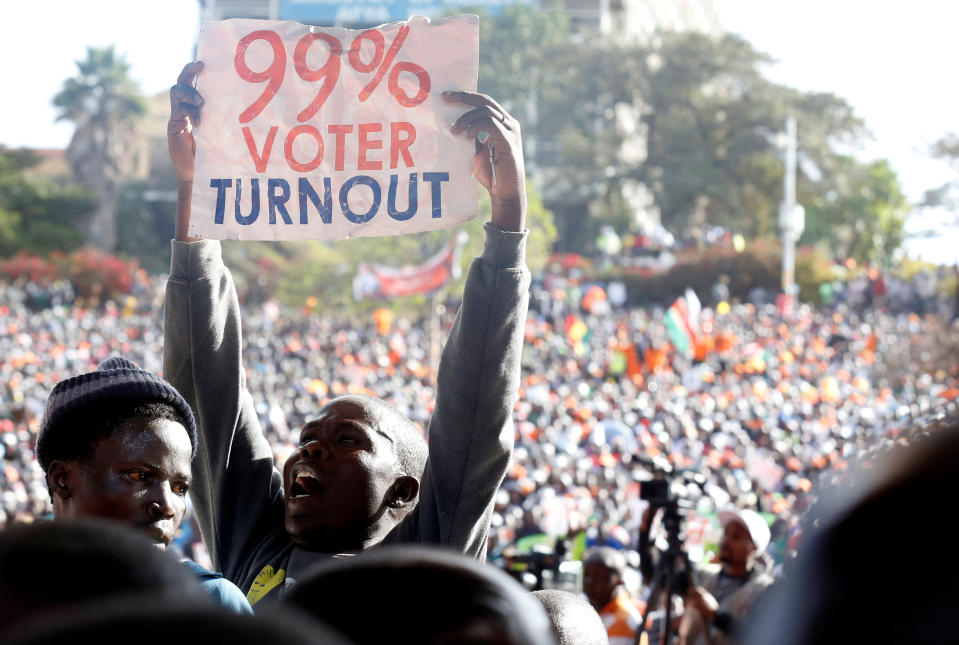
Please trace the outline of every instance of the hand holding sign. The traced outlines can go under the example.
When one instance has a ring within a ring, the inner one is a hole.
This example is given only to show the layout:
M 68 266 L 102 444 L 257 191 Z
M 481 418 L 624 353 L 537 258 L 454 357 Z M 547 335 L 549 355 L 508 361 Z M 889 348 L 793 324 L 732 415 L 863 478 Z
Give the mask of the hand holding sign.
M 464 16 L 433 22 L 417 19 L 359 32 L 343 29 L 325 29 L 284 22 L 235 20 L 203 24 L 199 48 L 206 66 L 188 66 L 171 92 L 170 150 L 181 182 L 191 178 L 182 161 L 184 154 L 195 151 L 196 163 L 189 234 L 199 237 L 258 239 L 327 239 L 361 235 L 389 235 L 444 228 L 471 218 L 476 212 L 475 184 L 470 177 L 469 151 L 476 153 L 472 169 L 496 200 L 519 203 L 523 192 L 519 126 L 491 98 L 459 89 L 476 86 L 477 26 L 475 17 Z M 490 136 L 471 148 L 462 134 L 475 139 L 481 130 Z M 200 106 L 204 112 L 203 127 L 197 127 Z M 196 89 L 190 83 L 203 70 Z

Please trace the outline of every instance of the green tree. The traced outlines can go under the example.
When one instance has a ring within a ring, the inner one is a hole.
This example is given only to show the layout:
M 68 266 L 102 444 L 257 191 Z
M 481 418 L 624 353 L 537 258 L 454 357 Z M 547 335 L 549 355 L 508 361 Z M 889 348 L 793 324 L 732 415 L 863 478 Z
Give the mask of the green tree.
M 580 250 L 592 243 L 601 222 L 629 220 L 629 213 L 619 199 L 621 179 L 617 173 L 624 135 L 615 117 L 618 107 L 633 105 L 642 91 L 642 77 L 635 72 L 634 49 L 617 45 L 595 35 L 584 36 L 573 32 L 565 12 L 556 6 L 541 9 L 522 3 L 507 7 L 494 17 L 481 17 L 479 89 L 495 97 L 521 121 L 528 172 L 540 190 L 545 204 L 554 214 L 558 232 L 557 245 L 561 250 Z
M 2 150 L 0 154 L 0 257 L 11 255 L 22 250 L 40 254 L 45 254 L 54 251 L 69 251 L 80 245 L 84 237 L 75 225 L 77 215 L 84 215 L 92 210 L 93 198 L 84 187 L 72 182 L 66 182 L 30 177 L 27 172 L 38 161 L 31 152 L 20 150 Z
M 959 181 L 953 180 L 933 189 L 927 190 L 921 206 L 942 207 L 956 209 L 959 205 Z M 931 156 L 944 162 L 951 166 L 954 171 L 959 171 L 959 134 L 953 133 L 947 133 L 930 147 Z
M 806 230 L 801 240 L 808 243 L 824 243 L 837 257 L 851 257 L 858 260 L 889 264 L 895 251 L 902 244 L 904 223 L 910 208 L 897 177 L 887 161 L 881 160 L 866 165 L 848 156 L 836 160 L 845 167 L 837 169 L 846 184 L 840 191 L 833 191 L 814 197 L 807 205 Z
M 800 158 L 799 199 L 833 191 L 843 180 L 835 172 L 845 166 L 837 148 L 854 144 L 867 135 L 863 123 L 843 99 L 827 93 L 805 93 L 768 81 L 759 68 L 771 60 L 739 37 L 729 35 L 717 39 L 698 34 L 664 34 L 658 47 L 653 47 L 646 59 L 650 88 L 643 120 L 647 128 L 648 156 L 633 172 L 652 189 L 664 224 L 677 231 L 702 224 L 729 226 L 750 235 L 775 235 L 783 178 L 782 152 L 776 143 L 787 116 L 794 115 L 798 123 Z
M 129 75 L 129 64 L 110 47 L 104 48 L 88 48 L 86 59 L 77 62 L 78 74 L 64 82 L 62 89 L 53 99 L 53 105 L 59 109 L 58 120 L 69 120 L 75 125 L 75 131 L 66 152 L 76 178 L 97 195 L 97 203 L 87 228 L 87 242 L 102 250 L 112 252 L 117 245 L 116 214 L 122 181 L 133 171 L 139 157 L 137 127 L 146 110 L 145 103 L 136 85 Z

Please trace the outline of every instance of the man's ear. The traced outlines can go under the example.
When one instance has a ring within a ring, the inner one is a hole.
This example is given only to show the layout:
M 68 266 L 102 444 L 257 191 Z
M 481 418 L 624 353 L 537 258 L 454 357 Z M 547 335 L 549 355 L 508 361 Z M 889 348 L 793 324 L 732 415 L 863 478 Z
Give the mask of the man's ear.
M 52 460 L 46 474 L 46 481 L 49 488 L 53 495 L 63 500 L 70 498 L 71 494 L 70 483 L 73 472 L 73 464 L 62 460 Z
M 390 508 L 401 509 L 407 506 L 416 500 L 419 490 L 419 481 L 413 476 L 403 475 L 396 478 L 387 493 L 386 498 L 386 503 Z

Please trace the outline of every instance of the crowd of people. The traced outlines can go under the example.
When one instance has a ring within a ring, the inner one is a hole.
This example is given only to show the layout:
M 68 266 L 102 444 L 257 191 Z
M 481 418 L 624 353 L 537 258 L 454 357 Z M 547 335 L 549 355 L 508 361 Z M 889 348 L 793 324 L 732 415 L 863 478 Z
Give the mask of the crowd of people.
M 445 91 L 442 98 L 466 109 L 449 130 L 475 142 L 474 176 L 489 191 L 492 211 L 482 254 L 472 262 L 462 294 L 446 296 L 437 325 L 379 310 L 365 323 L 327 311 L 287 310 L 274 301 L 241 306 L 218 242 L 189 236 L 195 147 L 192 131 L 204 102 L 194 85 L 204 63 L 186 65 L 171 92 L 169 150 L 180 185 L 169 276 L 141 280 L 122 302 L 82 302 L 68 286 L 0 282 L 0 566 L 0 634 L 26 644 L 73 634 L 126 634 L 137 625 L 159 625 L 146 640 L 180 639 L 195 616 L 195 638 L 215 625 L 243 642 L 275 628 L 278 641 L 325 642 L 634 643 L 645 629 L 649 642 L 728 643 L 749 635 L 754 606 L 768 604 L 763 642 L 779 628 L 767 618 L 799 606 L 808 617 L 800 627 L 831 626 L 835 607 L 856 598 L 864 579 L 847 571 L 874 557 L 867 542 L 850 543 L 848 535 L 871 536 L 903 501 L 939 509 L 955 466 L 956 429 L 930 436 L 929 423 L 947 419 L 959 388 L 949 317 L 900 306 L 871 275 L 863 298 L 830 294 L 824 306 L 732 302 L 716 288 L 706 309 L 690 289 L 668 308 L 632 303 L 623 283 L 585 283 L 579 275 L 552 270 L 532 281 L 525 264 L 525 182 L 518 124 L 493 98 L 469 91 Z M 875 469 L 890 477 L 841 517 L 818 505 L 891 444 L 916 448 Z M 813 544 L 786 595 L 767 592 L 805 539 Z M 532 595 L 506 574 L 482 563 L 489 555 L 529 567 L 521 579 L 545 594 Z M 828 561 L 835 602 L 825 603 L 820 578 L 807 573 Z M 875 603 L 851 602 L 852 617 L 877 616 Z M 930 580 L 906 567 L 902 589 Z M 549 591 L 574 571 L 573 592 Z M 809 513 L 822 513 L 824 530 L 810 532 Z M 530 547 L 545 547 L 545 559 L 521 556 Z M 941 619 L 920 626 L 941 634 Z M 438 366 L 432 350 L 446 336 Z
M 555 273 L 534 283 L 523 358 L 523 381 L 515 415 L 517 438 L 515 457 L 497 499 L 490 545 L 492 553 L 529 535 L 566 536 L 585 531 L 589 542 L 634 547 L 642 508 L 638 483 L 659 468 L 690 468 L 706 477 L 693 491 L 700 512 L 688 522 L 694 558 L 717 539 L 719 525 L 711 511 L 730 503 L 763 511 L 773 522 L 773 555 L 781 562 L 789 538 L 815 495 L 823 473 L 838 474 L 859 451 L 935 417 L 957 394 L 955 373 L 927 373 L 917 361 L 943 334 L 943 319 L 871 309 L 800 307 L 793 320 L 783 321 L 771 305 L 733 304 L 724 315 L 707 306 L 700 316 L 701 337 L 693 356 L 680 355 L 670 345 L 661 309 L 608 307 L 591 314 L 580 307 L 584 286 Z M 280 308 L 272 300 L 244 311 L 246 374 L 261 424 L 280 464 L 295 446 L 300 428 L 326 399 L 346 393 L 367 393 L 385 398 L 424 429 L 434 400 L 427 319 L 382 321 L 379 316 L 364 325 Z M 112 354 L 121 353 L 151 372 L 162 373 L 162 278 L 122 301 L 91 308 L 70 301 L 39 309 L 28 307 L 25 285 L 0 283 L 0 444 L 4 458 L 1 521 L 29 520 L 49 513 L 49 494 L 34 456 L 36 431 L 49 390 L 62 378 L 93 369 Z M 568 332 L 571 317 L 586 327 L 586 335 L 574 342 Z M 444 322 L 449 323 L 456 304 L 451 301 Z

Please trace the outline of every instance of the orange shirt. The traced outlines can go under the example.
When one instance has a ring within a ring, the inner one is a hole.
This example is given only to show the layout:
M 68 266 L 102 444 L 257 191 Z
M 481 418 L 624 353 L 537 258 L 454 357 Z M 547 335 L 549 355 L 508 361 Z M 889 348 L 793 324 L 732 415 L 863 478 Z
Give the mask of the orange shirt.
M 642 619 L 641 610 L 631 598 L 627 592 L 620 590 L 599 613 L 601 619 L 608 633 L 610 645 L 634 645 L 637 630 Z

